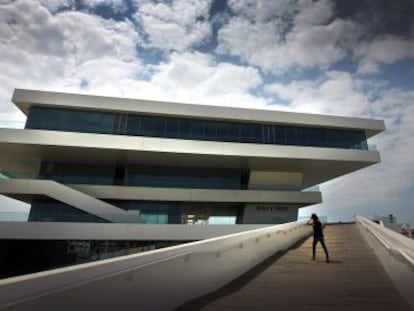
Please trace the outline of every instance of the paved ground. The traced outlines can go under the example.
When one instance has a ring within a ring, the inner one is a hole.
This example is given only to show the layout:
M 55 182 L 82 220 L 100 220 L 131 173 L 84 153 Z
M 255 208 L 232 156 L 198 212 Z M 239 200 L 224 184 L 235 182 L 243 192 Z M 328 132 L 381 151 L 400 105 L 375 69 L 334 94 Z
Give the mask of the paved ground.
M 193 311 L 197 310 L 210 311 L 239 310 L 259 311 L 264 310 L 313 310 L 317 311 L 330 310 L 362 310 L 389 311 L 412 310 L 399 294 L 374 253 L 369 247 L 354 223 L 341 225 L 330 225 L 325 228 L 325 240 L 331 256 L 331 263 L 326 263 L 322 248 L 318 245 L 316 261 L 311 261 L 311 250 L 312 238 L 302 241 L 289 250 L 281 254 L 274 256 L 228 285 L 215 292 L 187 303 L 175 311 Z

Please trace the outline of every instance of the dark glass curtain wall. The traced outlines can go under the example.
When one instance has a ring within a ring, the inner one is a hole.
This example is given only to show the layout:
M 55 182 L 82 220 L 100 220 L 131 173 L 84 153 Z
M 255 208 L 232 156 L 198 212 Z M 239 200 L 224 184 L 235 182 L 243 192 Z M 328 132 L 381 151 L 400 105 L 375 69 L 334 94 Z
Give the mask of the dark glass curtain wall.
M 108 185 L 119 185 L 153 187 L 200 188 L 215 189 L 240 189 L 245 186 L 242 183 L 241 171 L 236 169 L 176 167 L 166 166 L 130 165 L 103 165 L 43 162 L 40 169 L 38 177 L 42 179 L 51 179 L 64 184 L 85 184 Z
M 31 106 L 26 125 L 26 129 L 38 129 L 66 131 L 123 135 L 159 137 L 213 141 L 218 141 L 265 144 L 293 145 L 353 149 L 368 149 L 364 132 L 356 130 L 346 130 L 306 127 L 283 126 L 271 124 L 262 124 L 191 119 L 131 114 L 122 114 L 84 110 L 58 109 Z

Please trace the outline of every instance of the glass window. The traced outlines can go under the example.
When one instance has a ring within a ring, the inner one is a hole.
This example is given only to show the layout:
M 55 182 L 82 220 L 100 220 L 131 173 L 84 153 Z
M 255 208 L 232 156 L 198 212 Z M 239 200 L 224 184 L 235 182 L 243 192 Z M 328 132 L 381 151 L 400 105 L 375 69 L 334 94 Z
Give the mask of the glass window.
M 227 141 L 229 140 L 229 127 L 226 123 L 222 122 L 217 122 L 216 125 L 217 134 L 217 138 L 218 140 Z
M 231 123 L 229 127 L 228 128 L 228 137 L 229 141 L 231 141 L 236 142 L 240 140 L 240 124 L 236 123 L 232 124 Z
M 156 166 L 132 165 L 127 168 L 126 183 L 127 185 L 138 186 L 161 187 L 201 188 L 208 188 L 212 189 L 216 188 L 235 189 L 241 189 L 241 174 L 240 170 L 208 168 L 196 168 L 198 169 L 183 167 Z
M 126 134 L 129 135 L 140 135 L 141 129 L 140 129 L 142 117 L 135 115 L 128 115 L 127 122 Z
M 44 162 L 41 166 L 39 177 L 49 179 L 55 180 L 62 183 L 86 184 L 111 185 L 115 183 L 114 179 L 115 173 L 115 166 L 107 165 L 109 166 L 101 165 L 78 164 L 62 163 L 52 163 Z
M 179 122 L 179 138 L 190 139 L 191 139 L 191 120 L 187 119 L 180 119 Z
M 306 131 L 307 132 L 308 144 L 311 146 L 317 146 L 319 141 L 319 133 L 318 129 L 312 128 L 307 128 Z
M 286 144 L 291 145 L 295 145 L 296 143 L 296 137 L 295 128 L 292 128 L 288 127 L 285 129 L 286 133 Z
M 128 115 L 129 114 L 120 114 L 119 117 L 119 123 L 118 134 L 121 135 L 125 135 L 127 131 Z
M 296 131 L 296 138 L 298 145 L 304 145 L 304 146 L 308 145 L 306 134 L 307 132 L 305 128 L 297 128 Z
M 255 143 L 264 143 L 263 136 L 263 125 L 255 124 L 251 124 L 251 141 Z
M 276 126 L 275 129 L 275 143 L 277 144 L 281 144 L 283 145 L 287 144 L 286 135 L 286 131 L 284 127 L 280 127 Z
M 266 144 L 274 144 L 274 126 L 270 125 L 264 125 L 264 140 Z
M 106 221 L 94 215 L 88 213 L 66 204 L 55 200 L 50 198 L 35 198 L 31 205 L 28 221 L 32 222 L 39 221 L 72 222 L 89 222 L 93 223 L 106 222 Z
M 326 130 L 324 130 L 320 129 L 319 132 L 319 143 L 318 145 L 322 147 L 326 147 L 330 146 L 328 144 L 327 134 Z
M 65 109 L 56 109 L 32 106 L 26 124 L 26 128 L 70 131 L 100 133 L 108 133 L 189 139 L 267 144 L 297 145 L 322 147 L 364 149 L 368 149 L 365 135 L 363 131 L 287 126 L 280 126 L 269 124 L 260 124 L 216 121 L 196 119 L 182 119 L 166 117 L 158 117 L 143 115 L 123 114 Z
M 106 113 L 92 112 L 89 112 L 85 113 L 85 124 L 84 131 L 87 132 L 99 133 L 103 133 L 107 134 L 112 133 L 113 124 L 114 120 L 113 114 Z
M 241 124 L 240 129 L 240 141 L 243 142 L 252 142 L 252 137 L 251 131 L 252 133 L 251 125 L 249 124 Z
M 161 137 L 165 137 L 166 127 L 166 125 L 165 118 L 158 117 L 154 117 L 153 120 L 153 136 Z
M 179 124 L 178 119 L 174 118 L 166 118 L 166 129 L 165 136 L 168 137 L 173 138 L 177 138 L 179 133 Z
M 203 125 L 205 125 L 204 130 L 205 130 L 205 134 L 204 138 L 207 140 L 217 140 L 216 127 L 216 122 L 212 121 L 208 121 Z
M 136 210 L 140 211 L 140 216 L 144 221 L 146 223 L 157 223 L 166 224 L 181 223 L 181 218 L 182 202 L 156 201 L 135 201 L 113 200 L 106 201 L 111 204 L 115 205 L 125 210 Z
M 164 214 L 150 214 L 144 213 L 140 216 L 144 219 L 145 223 L 160 224 L 168 224 L 168 215 Z
M 204 121 L 196 120 L 192 120 L 191 123 L 191 128 L 192 138 L 195 139 L 204 139 L 205 136 L 204 133 L 205 122 Z
M 148 117 L 143 117 L 141 121 L 141 126 L 140 135 L 147 136 L 153 136 L 154 134 L 154 129 L 153 131 L 154 125 L 154 117 L 150 117 L 146 116 Z
M 58 129 L 66 131 L 73 131 L 80 132 L 84 131 L 84 129 L 85 113 L 81 111 L 71 110 L 59 110 L 57 111 L 56 120 L 58 125 Z
M 51 109 L 39 107 L 32 106 L 29 111 L 29 114 L 26 123 L 25 128 L 32 129 L 55 129 L 57 125 L 56 119 L 57 111 Z

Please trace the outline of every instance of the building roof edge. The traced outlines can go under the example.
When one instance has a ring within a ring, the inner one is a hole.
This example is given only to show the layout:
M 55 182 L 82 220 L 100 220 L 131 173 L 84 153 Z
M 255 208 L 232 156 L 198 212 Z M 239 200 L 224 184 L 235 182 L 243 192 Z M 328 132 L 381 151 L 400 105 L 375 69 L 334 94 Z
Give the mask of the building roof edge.
M 29 109 L 32 104 L 47 106 L 106 111 L 154 114 L 175 117 L 194 117 L 206 119 L 211 119 L 227 121 L 250 122 L 252 121 L 285 125 L 297 125 L 313 127 L 323 127 L 341 129 L 352 129 L 365 131 L 368 138 L 385 130 L 384 120 L 317 114 L 248 108 L 192 104 L 125 98 L 78 94 L 22 89 L 15 89 L 12 100 L 21 111 L 27 115 Z

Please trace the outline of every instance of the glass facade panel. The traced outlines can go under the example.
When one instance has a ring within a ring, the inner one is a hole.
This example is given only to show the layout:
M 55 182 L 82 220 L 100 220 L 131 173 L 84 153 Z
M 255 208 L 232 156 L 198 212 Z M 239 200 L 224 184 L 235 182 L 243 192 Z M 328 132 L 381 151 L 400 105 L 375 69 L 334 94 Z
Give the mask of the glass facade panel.
M 204 125 L 205 134 L 204 138 L 206 139 L 204 140 L 209 140 L 213 141 L 216 140 L 217 135 L 216 130 L 216 126 L 215 122 L 211 121 L 206 121 Z
M 68 131 L 72 131 L 81 132 L 85 130 L 84 126 L 85 124 L 85 119 L 86 115 L 82 111 L 70 110 L 60 110 L 57 114 L 57 119 L 56 117 L 57 125 L 59 130 Z
M 144 219 L 145 223 L 168 224 L 177 224 L 181 223 L 182 202 L 174 202 L 162 201 L 158 202 L 154 201 L 139 201 L 117 200 L 105 200 L 109 203 L 119 207 L 125 210 L 140 210 L 140 217 Z
M 108 222 L 94 215 L 90 214 L 71 206 L 61 202 L 54 200 L 50 198 L 38 198 L 33 200 L 29 216 L 28 221 L 49 222 L 80 222 L 103 223 Z
M 155 166 L 144 166 L 132 165 L 127 168 L 126 180 L 124 184 L 132 186 L 161 187 L 193 188 L 228 189 L 241 189 L 241 172 L 237 170 L 206 168 L 195 168 L 177 167 Z
M 164 119 L 163 118 L 155 117 L 153 120 L 153 136 L 160 137 L 165 137 L 166 127 L 166 123 Z
M 187 139 L 191 139 L 191 120 L 183 119 L 179 119 L 178 122 L 179 129 L 179 133 L 178 138 Z
M 129 135 L 137 135 L 140 133 L 141 121 L 141 116 L 131 115 L 129 117 L 128 115 L 128 120 L 126 130 L 126 134 Z M 113 133 L 117 133 L 119 132 L 115 132 Z
M 65 109 L 56 109 L 32 106 L 25 127 L 29 129 L 42 129 L 124 135 L 129 135 L 186 139 L 248 143 L 292 145 L 352 149 L 361 149 L 368 150 L 364 131 L 288 126 L 280 126 L 272 124 L 262 124 L 178 118 L 132 114 L 118 114 L 114 113 Z
M 114 122 L 114 115 L 112 114 L 107 113 L 87 112 L 89 113 L 85 113 L 85 117 L 84 132 L 102 133 L 106 134 L 110 134 L 113 132 Z
M 232 142 L 239 141 L 240 137 L 240 124 L 236 123 L 232 124 L 229 124 L 228 129 L 228 135 L 229 141 L 234 141 Z
M 70 184 L 87 184 L 110 185 L 115 184 L 115 166 L 77 164 L 55 163 L 44 162 L 41 166 L 39 178 L 51 179 L 61 183 Z
M 263 134 L 263 125 L 253 124 L 251 124 L 251 141 L 249 142 L 256 143 L 263 143 L 263 138 L 262 140 Z
M 54 109 L 45 108 L 39 107 L 31 107 L 29 113 L 26 123 L 26 128 L 35 129 L 55 129 L 57 125 L 57 116 L 58 110 Z
M 155 118 L 153 117 L 144 117 L 146 118 L 141 118 L 141 124 L 138 135 L 150 136 L 154 136 L 154 124 Z
M 216 124 L 216 128 L 217 136 L 215 137 L 220 137 L 222 141 L 229 141 L 229 126 L 226 124 L 222 122 L 217 122 Z
M 206 122 L 194 120 L 192 120 L 191 125 L 191 137 L 194 139 L 204 140 L 205 138 L 205 130 L 204 132 L 205 124 Z
M 179 121 L 180 120 L 171 118 L 172 119 L 166 119 L 166 129 L 165 136 L 169 138 L 175 138 L 179 137 Z
M 38 178 L 43 179 L 49 179 L 66 184 L 83 184 L 106 185 L 124 185 L 135 186 L 158 187 L 195 188 L 218 189 L 240 189 L 243 187 L 241 177 L 241 171 L 232 169 L 202 168 L 161 166 L 133 165 L 100 165 L 63 163 L 43 162 L 41 166 Z

